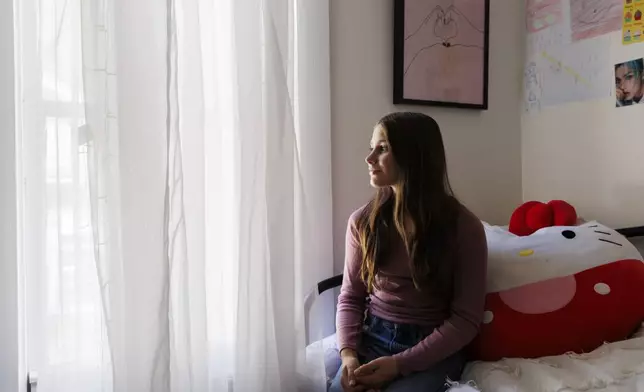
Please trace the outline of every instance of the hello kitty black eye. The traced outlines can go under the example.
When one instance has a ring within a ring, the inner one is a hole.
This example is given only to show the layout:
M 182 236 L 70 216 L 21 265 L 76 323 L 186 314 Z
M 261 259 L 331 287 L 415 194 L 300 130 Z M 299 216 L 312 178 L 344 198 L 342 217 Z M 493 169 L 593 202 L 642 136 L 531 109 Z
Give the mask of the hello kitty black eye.
M 576 233 L 574 231 L 570 230 L 565 230 L 561 233 L 564 238 L 568 239 L 572 239 L 576 237 Z

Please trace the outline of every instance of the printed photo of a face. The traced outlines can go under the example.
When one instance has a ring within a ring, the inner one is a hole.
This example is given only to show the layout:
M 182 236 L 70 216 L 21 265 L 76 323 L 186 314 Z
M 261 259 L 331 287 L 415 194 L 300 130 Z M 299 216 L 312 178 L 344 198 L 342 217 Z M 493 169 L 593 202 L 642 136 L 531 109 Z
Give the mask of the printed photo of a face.
M 644 103 L 643 97 L 644 93 L 644 59 L 640 58 L 615 65 L 615 83 L 616 107 L 630 106 L 635 104 Z

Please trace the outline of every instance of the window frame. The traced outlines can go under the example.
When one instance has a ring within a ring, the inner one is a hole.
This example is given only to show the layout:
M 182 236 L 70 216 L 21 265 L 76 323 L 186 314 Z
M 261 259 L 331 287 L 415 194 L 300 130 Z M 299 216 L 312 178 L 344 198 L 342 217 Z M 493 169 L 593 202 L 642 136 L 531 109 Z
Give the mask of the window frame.
M 23 317 L 21 304 L 22 276 L 19 254 L 19 223 L 20 207 L 18 201 L 18 187 L 19 169 L 17 153 L 20 141 L 17 130 L 16 113 L 16 99 L 19 86 L 16 81 L 16 51 L 14 37 L 15 32 L 14 15 L 14 1 L 0 2 L 0 48 L 3 52 L 0 56 L 0 91 L 0 183 L 2 187 L 0 194 L 0 312 L 3 320 L 0 324 L 0 390 L 5 391 L 23 392 L 27 390 L 24 350 Z

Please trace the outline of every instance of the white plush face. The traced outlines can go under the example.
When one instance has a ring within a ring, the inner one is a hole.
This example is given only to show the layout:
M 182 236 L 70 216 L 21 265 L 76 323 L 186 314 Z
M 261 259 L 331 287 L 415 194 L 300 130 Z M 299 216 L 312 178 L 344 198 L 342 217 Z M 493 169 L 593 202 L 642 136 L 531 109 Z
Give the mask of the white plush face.
M 597 222 L 590 222 L 577 226 L 560 226 L 544 228 L 529 236 L 519 237 L 500 227 L 485 224 L 489 255 L 487 288 L 488 292 L 496 292 L 550 279 L 572 275 L 588 269 L 619 260 L 630 259 L 642 260 L 642 256 L 634 246 L 624 237 L 615 231 Z

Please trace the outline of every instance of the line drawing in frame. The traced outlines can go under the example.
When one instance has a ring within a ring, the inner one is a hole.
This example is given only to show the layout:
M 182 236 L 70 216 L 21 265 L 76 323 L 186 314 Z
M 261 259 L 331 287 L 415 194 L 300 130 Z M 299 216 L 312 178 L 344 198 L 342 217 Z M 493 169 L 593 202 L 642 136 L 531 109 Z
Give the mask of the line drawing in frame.
M 394 104 L 412 104 L 477 109 L 488 109 L 489 27 L 489 0 L 394 0 Z

